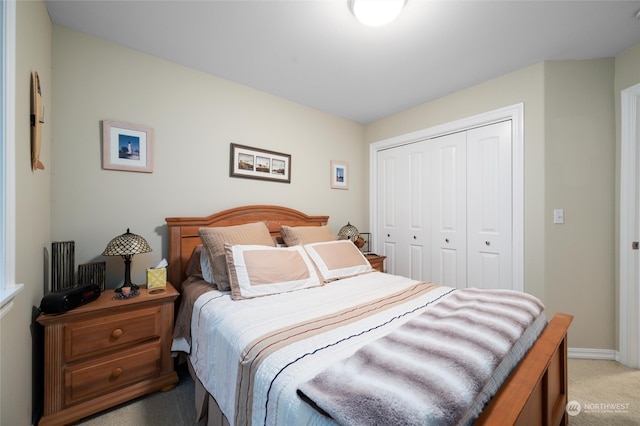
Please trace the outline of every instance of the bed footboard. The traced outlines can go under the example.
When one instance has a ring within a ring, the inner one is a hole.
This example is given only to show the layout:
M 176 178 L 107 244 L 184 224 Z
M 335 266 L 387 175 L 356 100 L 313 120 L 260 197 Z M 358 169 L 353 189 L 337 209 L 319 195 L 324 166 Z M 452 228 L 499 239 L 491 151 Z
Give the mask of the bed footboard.
M 567 402 L 567 330 L 574 316 L 558 313 L 554 317 L 525 357 L 508 378 L 474 425 L 494 425 L 498 424 L 529 425 L 546 425 L 555 426 L 568 424 L 568 417 L 565 409 Z

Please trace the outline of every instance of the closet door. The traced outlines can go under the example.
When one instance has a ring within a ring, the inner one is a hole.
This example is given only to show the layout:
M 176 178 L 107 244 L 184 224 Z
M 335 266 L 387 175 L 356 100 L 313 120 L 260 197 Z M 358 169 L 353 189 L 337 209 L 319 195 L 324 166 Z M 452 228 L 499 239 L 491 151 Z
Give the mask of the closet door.
M 429 169 L 427 161 L 427 142 L 417 142 L 410 144 L 378 152 L 378 223 L 377 231 L 381 237 L 378 241 L 382 241 L 381 254 L 387 256 L 385 263 L 386 272 L 419 280 L 431 280 L 431 271 L 429 235 L 430 221 L 427 188 L 428 181 L 426 175 Z
M 382 244 L 377 249 L 382 255 L 386 256 L 385 269 L 387 273 L 401 275 L 401 267 L 398 263 L 404 250 L 402 248 L 404 236 L 402 235 L 399 206 L 399 202 L 403 197 L 402 191 L 398 190 L 401 186 L 401 156 L 402 147 L 398 147 L 377 152 L 377 176 L 378 200 L 377 209 L 378 225 L 375 229 L 379 236 L 378 240 Z
M 402 208 L 405 212 L 402 216 L 406 227 L 408 254 L 407 259 L 408 277 L 422 281 L 432 281 L 431 262 L 431 222 L 430 200 L 428 188 L 428 182 L 430 149 L 428 141 L 407 145 L 405 168 L 407 178 L 406 185 L 406 194 L 408 198 Z
M 512 162 L 512 139 L 511 120 L 473 129 L 467 131 L 467 274 L 468 287 L 499 288 L 508 289 L 512 288 L 512 176 L 511 168 Z
M 430 141 L 431 154 L 432 162 L 430 195 L 432 207 L 432 282 L 452 287 L 463 288 L 467 286 L 467 245 L 466 224 L 467 220 L 466 205 L 466 162 L 467 154 L 466 131 L 435 138 Z

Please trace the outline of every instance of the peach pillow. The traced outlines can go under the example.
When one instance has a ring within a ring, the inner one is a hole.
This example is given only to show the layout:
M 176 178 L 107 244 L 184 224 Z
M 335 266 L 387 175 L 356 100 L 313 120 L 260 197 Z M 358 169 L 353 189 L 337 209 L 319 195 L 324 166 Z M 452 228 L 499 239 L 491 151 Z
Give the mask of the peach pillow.
M 351 240 L 337 240 L 337 241 L 313 243 L 303 246 L 315 264 L 322 277 L 325 282 L 353 276 L 374 271 L 369 262 Z
M 321 226 L 299 226 L 295 227 L 285 226 L 281 226 L 280 232 L 286 245 L 289 246 L 301 245 L 319 242 L 332 241 L 336 240 L 336 239 L 329 226 L 325 225 Z
M 313 264 L 304 250 L 301 246 L 287 247 L 271 247 L 252 245 L 235 245 L 225 244 L 225 252 L 232 295 L 232 299 L 237 300 L 257 297 L 293 291 L 321 285 Z

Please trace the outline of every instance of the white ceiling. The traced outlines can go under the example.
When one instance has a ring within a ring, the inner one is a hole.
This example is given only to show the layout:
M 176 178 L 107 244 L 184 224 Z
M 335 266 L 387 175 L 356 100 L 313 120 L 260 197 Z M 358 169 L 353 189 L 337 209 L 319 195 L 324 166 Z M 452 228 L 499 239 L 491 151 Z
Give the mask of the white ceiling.
M 556 60 L 613 57 L 640 42 L 640 22 L 635 16 L 640 9 L 640 1 L 520 1 L 444 1 L 410 0 L 398 19 L 385 27 L 367 27 L 357 22 L 348 9 L 347 0 L 206 1 L 176 0 L 111 1 L 89 0 L 45 0 L 53 23 L 108 40 L 361 123 L 367 123 L 544 60 Z

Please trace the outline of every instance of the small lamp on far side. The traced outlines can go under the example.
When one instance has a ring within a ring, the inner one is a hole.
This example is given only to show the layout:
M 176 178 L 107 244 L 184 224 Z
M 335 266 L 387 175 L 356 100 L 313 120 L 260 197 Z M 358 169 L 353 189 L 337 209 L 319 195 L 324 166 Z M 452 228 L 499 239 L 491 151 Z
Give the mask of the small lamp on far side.
M 352 241 L 353 242 L 355 242 L 359 236 L 359 232 L 357 228 L 349 223 L 348 221 L 348 224 L 340 228 L 337 235 L 339 240 L 348 239 Z

